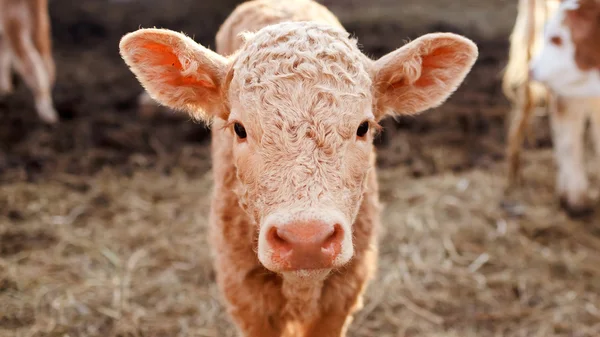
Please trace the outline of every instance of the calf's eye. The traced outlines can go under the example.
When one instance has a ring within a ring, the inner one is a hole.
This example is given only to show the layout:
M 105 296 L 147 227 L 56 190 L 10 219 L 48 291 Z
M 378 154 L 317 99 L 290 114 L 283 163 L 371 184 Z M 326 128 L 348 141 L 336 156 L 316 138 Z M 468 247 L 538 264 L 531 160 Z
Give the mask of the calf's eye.
M 561 37 L 557 36 L 552 36 L 550 40 L 552 44 L 557 45 L 555 46 L 560 46 L 562 45 L 562 41 Z
M 236 122 L 235 124 L 234 122 L 234 130 L 237 136 L 241 139 L 245 139 L 247 136 L 246 130 L 245 129 L 240 123 Z
M 369 129 L 369 122 L 365 121 L 366 122 L 362 122 L 358 128 L 356 133 L 358 137 L 364 137 L 368 131 Z

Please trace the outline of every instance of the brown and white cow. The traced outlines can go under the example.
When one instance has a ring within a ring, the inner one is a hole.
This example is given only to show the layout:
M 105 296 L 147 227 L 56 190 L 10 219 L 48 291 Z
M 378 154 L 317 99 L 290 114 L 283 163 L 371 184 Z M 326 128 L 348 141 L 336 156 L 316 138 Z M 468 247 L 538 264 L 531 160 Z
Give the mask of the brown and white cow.
M 547 22 L 541 38 L 543 42 L 540 51 L 530 63 L 530 75 L 533 80 L 540 82 L 549 87 L 555 94 L 565 97 L 580 97 L 585 98 L 600 97 L 600 0 L 563 0 L 556 11 Z
M 525 5 L 519 7 L 519 16 L 523 21 L 520 26 L 515 25 L 514 36 L 525 36 L 525 30 L 534 30 L 532 59 L 525 63 L 516 59 L 509 59 L 509 68 L 514 75 L 518 71 L 529 76 L 534 85 L 543 85 L 531 99 L 535 101 L 541 97 L 540 93 L 547 89 L 555 156 L 558 168 L 557 189 L 562 204 L 572 216 L 587 212 L 591 205 L 588 195 L 588 180 L 584 162 L 584 134 L 586 120 L 590 117 L 597 154 L 600 154 L 600 0 L 576 0 L 550 1 L 538 0 L 537 6 Z M 517 53 L 525 48 L 520 40 L 513 39 L 511 46 L 511 53 Z M 521 0 L 522 4 L 527 2 L 535 4 L 535 0 Z M 521 69 L 517 63 L 526 65 Z
M 352 315 L 361 305 L 362 294 L 376 267 L 377 253 L 376 231 L 380 220 L 373 136 L 380 120 L 391 114 L 416 114 L 443 103 L 462 82 L 478 56 L 477 45 L 464 37 L 447 33 L 425 35 L 376 60 L 371 60 L 358 49 L 357 43 L 326 8 L 310 0 L 254 0 L 240 5 L 223 24 L 217 36 L 217 53 L 198 44 L 185 35 L 164 29 L 141 29 L 124 36 L 120 44 L 120 54 L 151 97 L 165 106 L 188 113 L 199 120 L 212 123 L 214 191 L 209 225 L 218 285 L 224 295 L 228 309 L 242 336 L 344 336 Z
M 48 12 L 47 0 L 0 0 L 0 95 L 11 93 L 13 89 L 11 71 L 13 66 L 33 93 L 36 111 L 41 119 L 47 123 L 54 123 L 58 121 L 58 115 L 55 110 L 52 97 L 52 90 L 55 80 L 55 65 L 52 52 L 51 30 Z

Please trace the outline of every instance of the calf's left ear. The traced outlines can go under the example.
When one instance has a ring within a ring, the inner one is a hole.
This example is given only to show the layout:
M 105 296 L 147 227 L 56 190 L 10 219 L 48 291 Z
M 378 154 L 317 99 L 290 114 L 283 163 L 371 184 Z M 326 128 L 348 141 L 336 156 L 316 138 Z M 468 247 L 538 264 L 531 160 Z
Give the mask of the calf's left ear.
M 450 33 L 437 33 L 425 35 L 386 55 L 374 62 L 375 71 L 373 80 L 376 118 L 381 119 L 387 114 L 412 115 L 440 105 L 446 101 L 462 82 L 474 64 L 478 56 L 478 48 L 472 41 L 462 36 Z

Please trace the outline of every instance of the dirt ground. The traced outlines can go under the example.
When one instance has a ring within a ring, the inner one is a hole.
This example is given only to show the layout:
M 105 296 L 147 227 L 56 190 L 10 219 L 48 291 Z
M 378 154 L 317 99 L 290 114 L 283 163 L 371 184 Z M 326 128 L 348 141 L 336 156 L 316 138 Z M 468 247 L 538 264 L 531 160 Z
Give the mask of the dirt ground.
M 0 336 L 234 336 L 234 331 L 221 307 L 205 233 L 211 185 L 208 128 L 179 116 L 143 118 L 136 113 L 136 97 L 142 90 L 118 56 L 118 39 L 126 32 L 153 25 L 191 33 L 197 41 L 212 47 L 216 30 L 237 1 L 223 0 L 218 2 L 190 0 L 166 1 L 50 0 L 58 78 L 54 94 L 63 123 L 53 128 L 38 122 L 29 93 L 17 78 L 17 94 L 0 99 Z M 490 1 L 489 9 L 463 0 L 466 16 L 502 23 L 482 31 L 482 20 L 453 25 L 461 19 L 413 23 L 394 18 L 391 9 L 383 5 L 358 18 L 357 1 L 328 1 L 369 55 L 379 56 L 428 31 L 442 30 L 463 33 L 477 41 L 482 55 L 464 84 L 446 104 L 423 115 L 389 122 L 378 144 L 382 200 L 385 204 L 378 279 L 368 289 L 365 306 L 351 327 L 350 336 L 445 336 L 449 337 L 494 336 L 600 336 L 600 213 L 578 220 L 567 219 L 554 198 L 554 168 L 547 120 L 536 118 L 534 139 L 525 156 L 525 186 L 508 200 L 503 194 L 505 129 L 508 106 L 500 91 L 500 73 L 507 60 L 507 4 L 501 0 Z M 407 12 L 392 7 L 407 18 L 420 13 L 416 6 Z M 455 7 L 435 11 L 440 18 L 447 11 L 459 12 Z M 424 1 L 420 3 L 451 3 L 445 0 Z M 599 161 L 590 161 L 589 168 L 597 167 Z M 377 17 L 384 11 L 389 17 Z

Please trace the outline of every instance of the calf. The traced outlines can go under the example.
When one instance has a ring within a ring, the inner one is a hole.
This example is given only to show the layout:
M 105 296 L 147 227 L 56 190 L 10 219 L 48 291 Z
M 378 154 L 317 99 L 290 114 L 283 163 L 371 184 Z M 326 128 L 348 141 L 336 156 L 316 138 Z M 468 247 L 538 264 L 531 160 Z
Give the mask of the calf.
M 241 4 L 223 24 L 217 35 L 217 54 L 182 34 L 162 29 L 142 29 L 125 35 L 120 42 L 120 51 L 124 60 L 153 99 L 176 110 L 185 111 L 195 118 L 212 124 L 212 142 L 214 187 L 209 226 L 217 279 L 229 312 L 242 336 L 344 336 L 352 315 L 361 305 L 362 294 L 376 267 L 377 253 L 376 233 L 380 219 L 373 135 L 384 116 L 394 114 L 412 115 L 442 104 L 461 83 L 477 58 L 477 45 L 464 37 L 446 33 L 425 35 L 377 60 L 371 60 L 358 49 L 357 43 L 326 8 L 310 0 L 255 0 Z
M 54 108 L 52 97 L 52 90 L 55 80 L 55 64 L 52 54 L 51 35 L 47 0 L 0 0 L 0 95 L 10 93 L 13 89 L 11 77 L 11 66 L 14 66 L 21 77 L 33 93 L 36 111 L 43 122 L 52 123 L 58 122 L 58 116 Z
M 530 67 L 531 78 L 542 83 L 547 86 L 557 95 L 564 97 L 583 98 L 600 97 L 600 0 L 564 0 L 547 22 L 544 32 L 540 37 L 543 41 L 541 50 L 531 62 Z
M 547 102 L 549 105 L 555 157 L 558 168 L 557 189 L 561 203 L 572 216 L 588 213 L 591 205 L 588 195 L 588 181 L 584 163 L 584 129 L 587 118 L 591 117 L 592 129 L 597 152 L 600 154 L 600 2 L 596 0 L 567 0 L 550 2 L 543 4 L 548 13 L 542 21 L 545 28 L 533 36 L 537 47 L 529 64 L 529 78 L 549 89 Z M 510 48 L 519 48 L 513 44 Z

